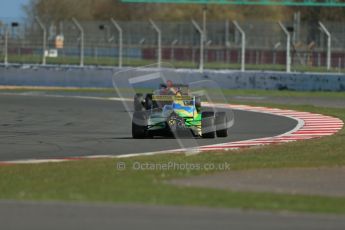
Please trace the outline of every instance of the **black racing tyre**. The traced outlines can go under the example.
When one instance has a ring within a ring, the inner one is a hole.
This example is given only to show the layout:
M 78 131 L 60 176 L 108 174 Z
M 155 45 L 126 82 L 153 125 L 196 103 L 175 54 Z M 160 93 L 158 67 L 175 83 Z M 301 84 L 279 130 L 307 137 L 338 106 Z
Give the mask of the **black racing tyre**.
M 215 121 L 214 112 L 202 112 L 202 119 L 201 123 L 202 127 L 202 138 L 215 138 L 216 134 L 215 129 Z
M 215 117 L 216 133 L 217 137 L 227 137 L 228 135 L 227 119 L 226 112 L 217 112 Z
M 145 100 L 145 106 L 146 110 L 148 110 L 153 109 L 157 107 L 155 102 L 152 100 L 153 94 L 150 93 L 146 95 Z
M 147 126 L 147 116 L 146 112 L 142 111 L 136 111 L 133 113 L 132 124 L 132 137 L 136 139 L 141 139 L 146 138 L 148 137 Z
M 134 97 L 134 111 L 143 111 L 144 109 L 143 103 L 144 99 L 143 94 L 139 93 L 136 93 Z
M 200 112 L 201 110 L 201 97 L 197 96 L 196 98 L 195 96 L 195 105 L 197 112 Z

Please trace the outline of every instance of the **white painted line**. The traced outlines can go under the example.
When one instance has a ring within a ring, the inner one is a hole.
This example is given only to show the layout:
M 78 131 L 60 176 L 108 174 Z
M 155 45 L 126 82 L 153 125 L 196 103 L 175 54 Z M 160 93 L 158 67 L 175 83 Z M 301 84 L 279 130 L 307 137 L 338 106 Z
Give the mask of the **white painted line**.
M 158 79 L 160 78 L 160 73 L 154 73 L 150 74 L 144 75 L 137 77 L 131 78 L 129 79 L 129 83 L 132 84 L 138 83 L 151 80 Z

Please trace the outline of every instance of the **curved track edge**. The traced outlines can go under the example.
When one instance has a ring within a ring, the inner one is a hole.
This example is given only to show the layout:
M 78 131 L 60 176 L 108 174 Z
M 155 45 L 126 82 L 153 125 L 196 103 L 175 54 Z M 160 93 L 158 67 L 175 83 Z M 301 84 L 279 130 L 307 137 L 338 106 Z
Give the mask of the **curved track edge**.
M 343 121 L 338 118 L 333 117 L 320 114 L 290 110 L 262 107 L 243 105 L 219 105 L 226 107 L 230 106 L 233 109 L 243 110 L 255 112 L 261 112 L 281 116 L 292 118 L 298 121 L 297 126 L 292 130 L 286 133 L 272 137 L 232 142 L 201 147 L 201 151 L 224 150 L 231 150 L 251 147 L 264 145 L 284 143 L 302 140 L 320 138 L 324 136 L 329 136 L 334 134 L 341 130 L 344 124 Z

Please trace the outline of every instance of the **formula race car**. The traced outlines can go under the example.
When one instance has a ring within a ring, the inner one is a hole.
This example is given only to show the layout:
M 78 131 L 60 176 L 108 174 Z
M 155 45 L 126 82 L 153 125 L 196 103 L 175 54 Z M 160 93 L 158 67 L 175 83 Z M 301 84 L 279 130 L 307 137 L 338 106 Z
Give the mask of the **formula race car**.
M 160 89 L 145 95 L 138 93 L 134 96 L 134 111 L 132 121 L 132 138 L 151 138 L 155 136 L 173 136 L 178 137 L 187 135 L 191 135 L 194 137 L 211 138 L 228 136 L 227 117 L 226 112 L 201 111 L 201 97 L 189 95 L 189 90 L 187 85 L 174 85 L 173 87 L 170 85 L 161 84 Z

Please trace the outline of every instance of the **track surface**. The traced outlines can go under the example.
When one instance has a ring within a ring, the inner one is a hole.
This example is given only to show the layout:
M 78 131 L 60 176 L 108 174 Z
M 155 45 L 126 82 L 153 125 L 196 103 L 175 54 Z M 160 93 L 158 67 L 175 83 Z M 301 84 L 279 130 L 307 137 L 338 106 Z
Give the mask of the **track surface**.
M 210 229 L 232 229 L 241 230 L 256 229 L 254 230 L 299 229 L 304 230 L 344 229 L 345 223 L 345 218 L 342 216 L 277 213 L 246 211 L 222 209 L 184 207 L 173 207 L 130 205 L 89 204 L 67 203 L 48 203 L 0 201 L 0 218 L 2 229 L 50 230 L 73 229 L 91 230 L 98 229 L 139 229 L 143 230 L 162 229 L 170 230 L 179 229 L 197 230 Z
M 0 161 L 5 161 L 27 159 L 60 158 L 81 156 L 110 154 L 115 155 L 155 151 L 168 150 L 179 148 L 177 141 L 172 139 L 135 140 L 131 138 L 131 121 L 121 102 L 105 100 L 86 99 L 66 97 L 51 97 L 36 95 L 0 95 Z M 267 114 L 235 110 L 235 125 L 231 128 L 229 137 L 210 140 L 201 139 L 197 140 L 198 144 L 205 145 L 279 135 L 293 129 L 297 123 L 294 119 Z

